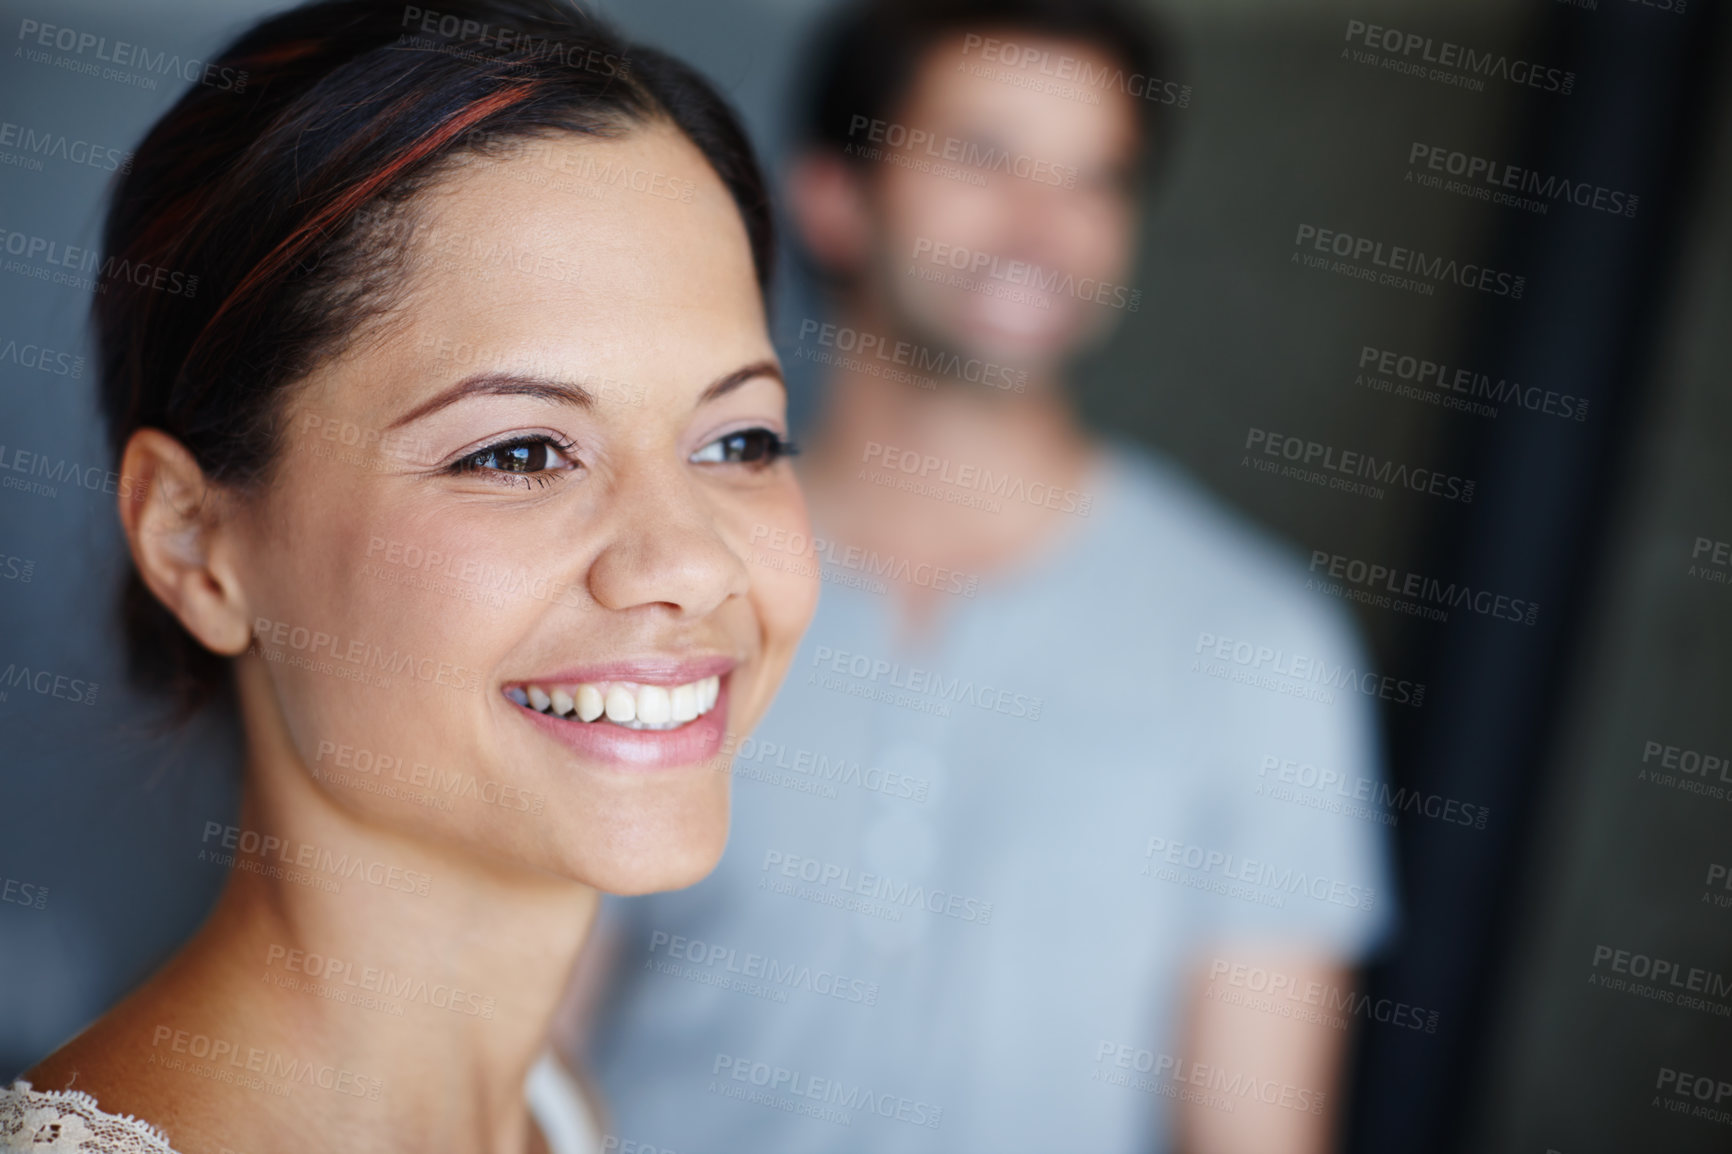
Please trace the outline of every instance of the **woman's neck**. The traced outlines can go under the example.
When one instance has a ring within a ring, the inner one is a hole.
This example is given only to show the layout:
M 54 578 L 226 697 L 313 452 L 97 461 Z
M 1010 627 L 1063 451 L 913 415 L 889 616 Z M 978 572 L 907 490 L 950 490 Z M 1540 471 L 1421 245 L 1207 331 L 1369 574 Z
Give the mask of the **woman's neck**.
M 242 829 L 281 840 L 265 876 L 241 865 L 210 926 L 204 969 L 238 1006 L 258 1015 L 257 1024 L 294 1046 L 288 1056 L 347 1069 L 368 1088 L 349 1103 L 321 1089 L 307 1095 L 333 1099 L 328 1117 L 343 1116 L 342 1140 L 328 1147 L 369 1148 L 355 1133 L 376 1116 L 382 1148 L 523 1151 L 527 1140 L 523 1080 L 546 1044 L 549 1021 L 598 906 L 595 891 L 571 882 L 488 865 L 462 850 L 427 845 L 360 824 L 325 799 L 284 801 L 260 790 L 243 806 Z
M 549 1021 L 599 904 L 596 891 L 580 884 L 490 862 L 462 848 L 401 836 L 342 807 L 315 782 L 285 742 L 250 727 L 246 792 L 238 825 L 206 830 L 202 852 L 232 858 L 230 881 L 210 918 L 172 962 L 70 1050 L 76 1061 L 43 1068 L 38 1088 L 60 1088 L 77 1075 L 105 1110 L 130 1112 L 164 1127 L 183 1154 L 226 1148 L 248 1154 L 315 1149 L 523 1152 L 531 1148 L 523 1080 L 546 1044 Z

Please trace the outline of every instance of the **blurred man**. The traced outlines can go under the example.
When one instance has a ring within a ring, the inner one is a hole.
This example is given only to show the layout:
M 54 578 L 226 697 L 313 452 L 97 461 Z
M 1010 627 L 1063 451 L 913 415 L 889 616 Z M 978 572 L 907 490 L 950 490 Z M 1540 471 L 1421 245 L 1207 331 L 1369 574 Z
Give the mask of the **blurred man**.
M 1308 1152 L 1326 1149 L 1335 1123 L 1353 967 L 1389 930 L 1391 893 L 1381 825 L 1306 805 L 1318 780 L 1376 785 L 1381 767 L 1362 654 L 1343 613 L 1303 592 L 1300 566 L 1168 464 L 1083 431 L 1065 394 L 1066 364 L 1117 324 L 1140 319 L 1131 273 L 1141 188 L 1187 90 L 1165 76 L 1140 25 L 1106 0 L 858 4 L 834 19 L 809 60 L 808 116 L 786 187 L 800 240 L 833 292 L 833 316 L 802 319 L 794 355 L 828 365 L 825 408 L 803 470 L 819 545 L 763 530 L 756 564 L 824 564 L 822 604 L 788 683 L 756 738 L 737 747 L 734 831 L 717 873 L 685 892 L 609 904 L 612 975 L 591 1047 L 617 1148 L 699 1151 Z

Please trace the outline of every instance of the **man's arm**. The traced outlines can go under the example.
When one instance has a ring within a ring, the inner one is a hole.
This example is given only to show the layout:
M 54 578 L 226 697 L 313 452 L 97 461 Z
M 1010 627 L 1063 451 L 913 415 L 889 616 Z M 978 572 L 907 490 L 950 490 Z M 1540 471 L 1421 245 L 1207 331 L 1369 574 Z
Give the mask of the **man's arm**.
M 1176 1148 L 1184 1154 L 1322 1154 L 1333 1147 L 1347 1031 L 1306 1019 L 1308 1010 L 1332 1018 L 1323 991 L 1338 999 L 1352 989 L 1353 971 L 1336 960 L 1271 946 L 1256 950 L 1234 949 L 1203 957 L 1188 982 L 1188 1006 L 1180 1053 L 1179 1081 L 1186 1091 L 1175 1110 Z M 1282 1017 L 1281 1007 L 1302 1013 Z M 1308 990 L 1317 995 L 1314 1002 L 1305 1001 Z

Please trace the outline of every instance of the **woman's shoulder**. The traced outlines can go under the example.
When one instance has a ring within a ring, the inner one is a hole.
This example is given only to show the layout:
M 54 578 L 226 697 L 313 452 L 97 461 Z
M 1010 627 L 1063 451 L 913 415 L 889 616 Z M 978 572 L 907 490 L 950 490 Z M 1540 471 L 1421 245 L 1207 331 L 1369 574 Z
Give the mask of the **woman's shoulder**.
M 125 1114 L 111 1114 L 102 1110 L 90 1094 L 74 1090 L 38 1091 L 29 1081 L 19 1080 L 0 1090 L 0 1152 L 27 1151 L 31 1154 L 176 1154 L 165 1136 L 155 1126 Z
M 178 1154 L 160 1129 L 129 1114 L 110 1114 L 88 1093 L 71 1090 L 37 1090 L 29 1080 L 21 1079 L 0 1090 L 0 1154 Z M 531 1111 L 555 1154 L 586 1154 L 601 1147 L 593 1111 L 577 1078 L 549 1051 L 534 1066 L 525 1088 Z
M 33 1154 L 64 1151 L 91 1154 L 178 1154 L 167 1135 L 187 1141 L 187 1123 L 205 1123 L 225 1105 L 210 1099 L 210 1082 L 168 1074 L 153 1054 L 151 1023 L 169 1010 L 152 994 L 155 984 L 149 981 L 21 1075 L 10 1087 L 0 1088 L 0 1154 L 26 1149 Z

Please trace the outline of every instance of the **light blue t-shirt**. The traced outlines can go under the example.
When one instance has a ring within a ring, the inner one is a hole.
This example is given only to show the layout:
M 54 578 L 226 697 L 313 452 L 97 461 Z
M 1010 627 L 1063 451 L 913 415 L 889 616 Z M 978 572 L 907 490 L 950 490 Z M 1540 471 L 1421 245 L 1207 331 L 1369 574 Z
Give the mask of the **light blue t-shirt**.
M 1165 1149 L 1172 1102 L 1186 1087 L 1249 1072 L 1202 1072 L 1178 1062 L 1185 973 L 1248 944 L 1300 943 L 1347 961 L 1363 957 L 1393 926 L 1387 830 L 1370 800 L 1344 807 L 1316 781 L 1380 782 L 1375 696 L 1390 687 L 1371 674 L 1345 608 L 1304 589 L 1304 566 L 1172 467 L 1131 449 L 1111 448 L 1090 478 L 1088 516 L 1073 515 L 1041 555 L 946 602 L 916 649 L 898 647 L 894 579 L 933 579 L 837 548 L 814 623 L 766 720 L 735 752 L 733 830 L 718 870 L 687 891 L 606 902 L 625 943 L 590 1055 L 620 1140 L 676 1152 L 1127 1152 Z

